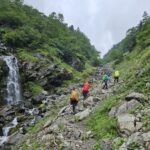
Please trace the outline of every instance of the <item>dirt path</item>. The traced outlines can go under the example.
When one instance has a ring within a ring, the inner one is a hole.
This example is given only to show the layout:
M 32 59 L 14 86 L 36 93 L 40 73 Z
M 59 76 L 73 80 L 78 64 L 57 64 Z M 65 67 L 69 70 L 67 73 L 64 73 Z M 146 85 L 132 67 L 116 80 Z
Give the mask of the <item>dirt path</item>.
M 56 150 L 60 149 L 67 150 L 91 150 L 95 144 L 96 142 L 93 138 L 92 131 L 87 130 L 85 124 L 85 119 L 89 116 L 91 112 L 93 112 L 96 107 L 104 99 L 112 94 L 112 84 L 110 89 L 106 90 L 102 90 L 101 83 L 97 81 L 96 80 L 93 84 L 94 86 L 90 92 L 90 96 L 86 99 L 85 103 L 86 107 L 83 107 L 83 100 L 81 99 L 78 104 L 77 109 L 77 114 L 75 115 L 72 114 L 72 110 L 70 106 L 69 105 L 62 108 L 58 114 L 57 119 L 52 123 L 42 130 L 38 135 L 38 137 L 42 140 L 46 142 L 48 141 L 48 146 L 44 149 L 47 150 Z M 51 144 L 50 142 L 51 139 Z

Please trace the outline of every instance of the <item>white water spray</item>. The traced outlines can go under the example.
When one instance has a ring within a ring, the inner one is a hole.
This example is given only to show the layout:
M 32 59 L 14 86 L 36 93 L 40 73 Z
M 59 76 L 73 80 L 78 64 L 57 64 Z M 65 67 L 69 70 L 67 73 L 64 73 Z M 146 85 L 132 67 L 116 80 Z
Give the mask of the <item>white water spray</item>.
M 6 92 L 7 90 L 7 95 L 6 99 L 8 104 L 11 104 L 15 102 L 21 101 L 21 90 L 19 80 L 19 71 L 17 59 L 13 56 L 4 56 L 2 57 L 3 59 L 6 63 L 9 69 L 9 71 L 7 79 L 7 85 Z

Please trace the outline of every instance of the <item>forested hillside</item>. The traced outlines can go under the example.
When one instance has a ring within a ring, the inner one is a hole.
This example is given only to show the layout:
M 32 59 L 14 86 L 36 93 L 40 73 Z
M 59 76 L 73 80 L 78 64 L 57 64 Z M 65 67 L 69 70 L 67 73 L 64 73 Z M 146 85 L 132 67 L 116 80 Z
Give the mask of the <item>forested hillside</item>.
M 120 80 L 119 84 L 114 83 L 114 73 L 111 74 L 111 83 L 108 83 L 109 89 L 107 92 L 113 92 L 102 102 L 101 102 L 97 109 L 90 117 L 87 123 L 91 130 L 95 133 L 95 137 L 97 140 L 97 144 L 94 149 L 95 150 L 103 149 L 124 150 L 132 149 L 133 150 L 150 150 L 150 144 L 148 136 L 150 135 L 150 128 L 149 124 L 150 118 L 149 113 L 150 109 L 149 105 L 150 99 L 149 90 L 150 92 L 150 75 L 149 77 L 150 69 L 150 18 L 146 12 L 144 12 L 143 18 L 137 26 L 132 28 L 128 30 L 125 38 L 120 42 L 112 47 L 108 53 L 104 56 L 103 63 L 108 65 L 112 65 L 113 69 L 119 70 L 120 74 Z
M 29 55 L 29 59 L 34 53 L 38 52 L 48 57 L 52 60 L 55 61 L 59 59 L 69 64 L 76 69 L 80 71 L 83 70 L 87 61 L 91 64 L 96 65 L 99 63 L 98 57 L 98 53 L 95 48 L 95 47 L 91 45 L 89 39 L 81 32 L 79 28 L 78 29 L 74 29 L 73 25 L 69 26 L 64 22 L 63 14 L 57 14 L 54 12 L 47 16 L 43 15 L 45 14 L 39 12 L 31 7 L 26 5 L 23 5 L 21 0 L 17 0 L 13 1 L 9 0 L 0 0 L 0 39 L 4 42 L 6 46 L 10 47 L 14 53 L 18 53 L 22 57 Z
M 104 62 L 107 62 L 116 61 L 116 63 L 117 63 L 121 62 L 126 55 L 130 55 L 130 51 L 131 52 L 135 49 L 140 49 L 138 50 L 143 51 L 146 47 L 150 46 L 150 19 L 146 11 L 145 13 L 144 11 L 143 18 L 137 26 L 131 28 L 127 31 L 126 36 L 122 41 L 115 45 L 110 50 L 104 57 Z

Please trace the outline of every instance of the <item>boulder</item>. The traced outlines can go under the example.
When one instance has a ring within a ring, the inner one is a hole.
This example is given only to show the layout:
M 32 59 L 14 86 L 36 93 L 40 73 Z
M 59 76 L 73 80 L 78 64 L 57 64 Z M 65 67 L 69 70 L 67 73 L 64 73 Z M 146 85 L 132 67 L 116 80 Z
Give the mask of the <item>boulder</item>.
M 150 142 L 150 131 L 146 133 L 144 133 L 142 134 L 142 138 L 144 141 L 145 142 Z
M 131 114 L 124 114 L 117 116 L 118 124 L 118 125 L 120 132 L 128 136 L 132 134 L 135 130 L 135 116 Z
M 94 100 L 93 102 L 94 97 L 93 96 L 89 96 L 85 101 L 84 99 L 84 107 L 93 106 L 94 106 Z
M 149 98 L 144 95 L 140 93 L 132 92 L 134 93 L 132 93 L 125 97 L 126 100 L 129 101 L 133 99 L 134 99 L 140 102 L 143 102 L 149 100 L 147 99 Z
M 0 124 L 0 136 L 3 136 L 3 126 L 4 125 Z
M 110 112 L 109 113 L 110 118 L 111 117 L 115 117 L 115 116 L 117 112 L 117 108 L 116 107 L 112 107 Z
M 127 146 L 131 145 L 133 143 L 138 143 L 141 147 L 144 143 L 142 136 L 141 138 L 141 133 L 140 132 L 136 132 L 132 134 L 128 139 L 126 143 Z
M 75 115 L 75 119 L 76 121 L 80 121 L 89 116 L 89 115 L 91 111 L 88 107 L 87 109 L 83 111 L 78 113 Z
M 102 100 L 102 98 L 98 97 L 94 97 L 93 100 L 94 102 L 98 102 Z
M 42 104 L 42 101 L 46 99 L 46 96 L 43 94 L 41 93 L 33 97 L 31 101 L 33 105 Z
M 101 150 L 111 150 L 112 141 L 108 139 L 104 139 L 103 141 L 102 139 L 101 146 Z
M 125 102 L 119 107 L 116 115 L 117 115 L 117 116 L 128 112 L 129 111 L 130 111 L 140 106 L 141 106 L 143 105 L 139 102 L 133 99 L 134 100 L 128 101 L 130 102 Z
M 10 136 L 7 142 L 9 145 L 13 145 L 19 141 L 19 140 L 23 138 L 23 135 L 17 132 L 14 133 L 14 134 Z
M 146 87 L 149 88 L 150 88 L 150 82 L 148 82 L 147 84 L 146 82 Z

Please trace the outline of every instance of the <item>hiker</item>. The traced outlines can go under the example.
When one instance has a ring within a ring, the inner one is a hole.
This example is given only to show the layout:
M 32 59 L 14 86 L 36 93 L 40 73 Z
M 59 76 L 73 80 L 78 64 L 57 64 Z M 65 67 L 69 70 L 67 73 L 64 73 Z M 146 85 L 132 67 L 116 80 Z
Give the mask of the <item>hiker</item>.
M 116 70 L 114 76 L 114 83 L 118 82 L 117 83 L 119 82 L 119 78 L 120 74 L 118 70 Z
M 82 92 L 84 99 L 82 100 L 85 100 L 86 99 L 89 92 L 89 90 L 91 87 L 90 83 L 89 82 L 85 82 L 82 88 Z
M 74 87 L 71 92 L 70 101 L 71 106 L 72 104 L 73 114 L 75 114 L 76 112 L 75 108 L 78 102 L 79 98 L 78 92 L 76 91 L 75 87 Z
M 102 80 L 104 84 L 102 88 L 104 89 L 108 89 L 108 82 L 110 79 L 110 77 L 106 74 L 108 73 L 105 73 L 102 78 Z

